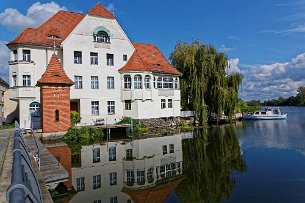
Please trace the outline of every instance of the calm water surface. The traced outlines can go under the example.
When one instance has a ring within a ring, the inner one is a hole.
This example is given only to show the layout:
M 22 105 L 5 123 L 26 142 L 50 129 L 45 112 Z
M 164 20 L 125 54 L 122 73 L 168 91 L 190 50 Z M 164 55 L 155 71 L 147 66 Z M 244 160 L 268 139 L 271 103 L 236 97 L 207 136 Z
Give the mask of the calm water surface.
M 69 202 L 127 202 L 217 202 L 305 202 L 305 108 L 299 107 L 282 108 L 282 113 L 288 113 L 288 119 L 281 121 L 245 121 L 236 125 L 213 128 L 207 130 L 201 129 L 173 135 L 134 140 L 126 138 L 93 145 L 70 148 L 60 145 L 50 145 L 49 149 L 60 161 L 70 174 L 70 180 L 65 185 L 76 190 L 76 194 L 63 198 L 57 197 L 56 202 L 63 202 L 69 198 Z

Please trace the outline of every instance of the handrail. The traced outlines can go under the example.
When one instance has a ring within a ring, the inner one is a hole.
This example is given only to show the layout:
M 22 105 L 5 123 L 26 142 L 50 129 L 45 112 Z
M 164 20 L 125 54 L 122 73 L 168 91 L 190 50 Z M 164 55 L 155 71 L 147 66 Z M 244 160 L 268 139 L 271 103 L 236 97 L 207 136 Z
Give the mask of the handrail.
M 42 196 L 40 187 L 39 182 L 33 169 L 32 163 L 24 141 L 23 135 L 23 131 L 20 127 L 16 121 L 15 126 L 14 140 L 13 153 L 13 158 L 12 175 L 11 184 L 7 191 L 7 198 L 10 203 L 24 202 L 43 203 Z M 38 153 L 38 159 L 39 157 L 39 150 L 35 152 Z M 35 141 L 38 149 L 38 147 L 36 140 Z M 33 131 L 30 132 L 33 133 Z M 35 154 L 34 157 L 35 159 Z

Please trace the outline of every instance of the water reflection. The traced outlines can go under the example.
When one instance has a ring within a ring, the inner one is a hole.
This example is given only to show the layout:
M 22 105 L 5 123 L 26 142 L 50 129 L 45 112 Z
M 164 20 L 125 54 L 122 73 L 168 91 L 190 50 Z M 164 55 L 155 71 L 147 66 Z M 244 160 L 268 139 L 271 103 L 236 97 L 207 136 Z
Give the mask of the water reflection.
M 67 147 L 55 148 L 50 146 L 49 148 L 69 172 L 70 176 L 70 181 L 65 185 L 74 187 L 76 194 L 70 197 L 70 202 L 92 202 L 96 203 L 103 202 L 134 202 L 138 203 L 147 202 L 218 202 L 232 193 L 234 186 L 234 180 L 230 178 L 230 173 L 234 170 L 241 172 L 246 171 L 246 165 L 241 155 L 241 152 L 234 128 L 230 127 L 223 127 L 205 130 L 201 129 L 191 132 L 177 134 L 169 136 L 148 138 L 130 141 L 122 140 L 111 141 L 100 144 L 96 144 L 87 146 L 82 146 L 80 153 L 73 154 Z M 72 159 L 67 159 L 68 155 Z
M 182 202 L 219 202 L 226 197 L 229 197 L 233 191 L 234 187 L 234 179 L 231 179 L 230 175 L 233 169 L 239 172 L 245 172 L 246 168 L 246 164 L 242 156 L 239 144 L 235 132 L 235 128 L 226 126 L 228 127 L 214 128 L 207 130 L 203 129 L 195 131 L 193 139 L 187 139 L 182 141 L 183 155 L 183 164 L 185 179 L 176 189 L 177 194 Z

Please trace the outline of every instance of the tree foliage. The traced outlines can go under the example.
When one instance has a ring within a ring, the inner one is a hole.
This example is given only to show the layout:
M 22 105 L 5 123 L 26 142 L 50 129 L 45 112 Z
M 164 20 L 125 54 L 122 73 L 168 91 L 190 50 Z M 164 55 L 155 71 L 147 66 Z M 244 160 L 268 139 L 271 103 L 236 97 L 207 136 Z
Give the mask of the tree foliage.
M 236 73 L 229 75 L 227 74 L 228 64 L 228 59 L 224 53 L 219 53 L 214 46 L 201 44 L 198 40 L 190 44 L 178 42 L 170 57 L 172 63 L 177 69 L 183 73 L 180 81 L 181 95 L 181 105 L 184 110 L 191 110 L 195 111 L 201 124 L 205 126 L 206 120 L 206 110 L 216 113 L 220 118 L 224 112 L 224 114 L 232 118 L 238 101 L 238 89 L 242 81 L 242 74 Z
M 297 93 L 298 92 L 296 96 L 292 96 L 287 98 L 280 97 L 277 99 L 268 100 L 263 103 L 263 105 L 268 106 L 305 106 L 305 86 L 301 86 L 297 89 Z

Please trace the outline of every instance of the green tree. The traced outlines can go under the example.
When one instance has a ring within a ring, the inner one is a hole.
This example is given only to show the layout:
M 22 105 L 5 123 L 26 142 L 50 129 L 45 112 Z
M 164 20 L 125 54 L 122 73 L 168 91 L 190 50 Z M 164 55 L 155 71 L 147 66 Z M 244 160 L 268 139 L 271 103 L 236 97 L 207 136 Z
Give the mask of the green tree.
M 219 53 L 214 46 L 201 44 L 198 40 L 190 44 L 178 42 L 170 57 L 172 63 L 177 69 L 183 73 L 180 81 L 181 93 L 181 100 L 182 108 L 186 110 L 191 110 L 195 111 L 196 115 L 199 119 L 201 125 L 206 125 L 206 110 L 216 113 L 220 118 L 224 112 L 226 116 L 233 117 L 238 100 L 238 89 L 242 80 L 242 74 L 236 73 L 229 75 L 227 74 L 228 64 L 228 59 L 224 53 Z
M 74 112 L 74 111 L 70 113 L 71 125 L 71 126 L 75 126 L 75 124 L 81 121 L 81 117 L 79 112 Z
M 296 96 L 298 100 L 299 105 L 304 106 L 305 104 L 305 86 L 301 86 L 297 89 L 298 93 L 297 96 Z

